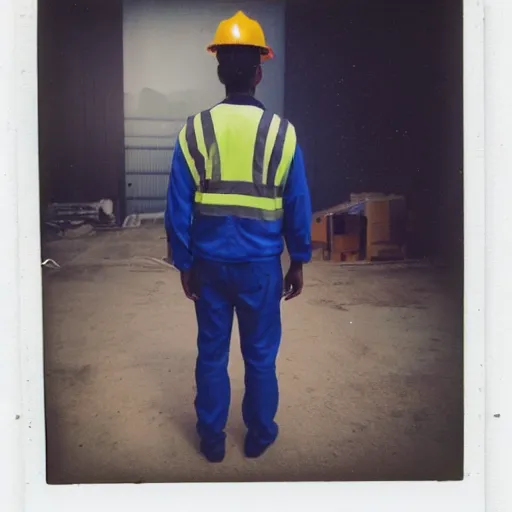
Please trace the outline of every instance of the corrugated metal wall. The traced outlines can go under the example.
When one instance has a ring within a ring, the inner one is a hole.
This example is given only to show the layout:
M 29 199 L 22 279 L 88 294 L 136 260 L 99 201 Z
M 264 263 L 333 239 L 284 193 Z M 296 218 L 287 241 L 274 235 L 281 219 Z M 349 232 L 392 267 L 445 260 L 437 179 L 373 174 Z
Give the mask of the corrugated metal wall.
M 159 212 L 164 211 L 166 202 L 166 192 L 168 184 L 170 164 L 177 134 L 183 123 L 183 119 L 154 118 L 135 116 L 125 116 L 125 165 L 127 214 L 136 213 Z
M 38 45 L 40 178 L 43 211 L 47 202 L 84 202 L 107 198 L 114 200 L 118 219 L 122 219 L 124 212 L 124 139 L 123 114 L 122 0 L 101 1 L 97 0 L 40 0 L 39 5 Z
M 265 67 L 264 81 L 258 91 L 258 97 L 272 110 L 282 114 L 284 101 L 284 1 L 244 1 L 190 0 L 186 2 L 175 0 L 124 0 L 124 61 L 126 181 L 127 212 L 154 212 L 164 210 L 170 162 L 177 133 L 188 116 L 213 105 L 224 98 L 223 88 L 217 79 L 216 60 L 205 51 L 220 20 L 231 16 L 240 8 L 263 23 L 268 38 L 277 54 L 276 60 Z

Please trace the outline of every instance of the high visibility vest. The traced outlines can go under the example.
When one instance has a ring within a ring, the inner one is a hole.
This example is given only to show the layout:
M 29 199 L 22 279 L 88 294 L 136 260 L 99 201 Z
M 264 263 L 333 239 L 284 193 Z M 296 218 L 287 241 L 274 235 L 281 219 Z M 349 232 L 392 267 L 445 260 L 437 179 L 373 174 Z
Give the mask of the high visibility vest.
M 283 192 L 296 147 L 296 133 L 292 124 L 276 115 L 253 106 L 245 106 L 221 104 L 189 118 L 179 135 L 179 142 L 196 186 L 195 201 L 195 215 L 219 216 L 232 216 L 263 220 L 277 220 L 283 217 Z

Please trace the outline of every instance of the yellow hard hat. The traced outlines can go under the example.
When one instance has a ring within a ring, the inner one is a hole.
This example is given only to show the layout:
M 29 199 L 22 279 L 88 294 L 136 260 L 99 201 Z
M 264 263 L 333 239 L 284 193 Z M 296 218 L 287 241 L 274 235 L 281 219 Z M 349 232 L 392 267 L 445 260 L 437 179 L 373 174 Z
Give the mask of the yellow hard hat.
M 217 47 L 224 45 L 241 45 L 258 47 L 261 52 L 261 61 L 272 59 L 274 56 L 273 50 L 266 44 L 265 37 L 262 27 L 257 21 L 250 18 L 240 11 L 232 17 L 221 22 L 218 27 L 213 41 L 206 49 L 211 53 L 216 55 Z

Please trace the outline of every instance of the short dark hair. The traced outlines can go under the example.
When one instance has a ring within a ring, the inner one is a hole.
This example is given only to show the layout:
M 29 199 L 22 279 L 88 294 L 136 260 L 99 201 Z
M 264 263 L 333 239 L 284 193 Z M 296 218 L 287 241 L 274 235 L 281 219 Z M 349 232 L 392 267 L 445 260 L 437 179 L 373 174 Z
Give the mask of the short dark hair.
M 244 93 L 254 90 L 256 74 L 261 62 L 261 54 L 260 49 L 252 46 L 238 45 L 226 45 L 217 47 L 218 72 L 219 78 L 229 92 L 234 93 Z

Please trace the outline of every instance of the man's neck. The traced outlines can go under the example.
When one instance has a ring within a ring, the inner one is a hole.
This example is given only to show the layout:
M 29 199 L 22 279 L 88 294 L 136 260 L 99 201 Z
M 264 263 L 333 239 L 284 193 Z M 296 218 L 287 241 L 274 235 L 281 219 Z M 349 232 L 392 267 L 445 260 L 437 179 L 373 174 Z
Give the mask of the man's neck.
M 244 97 L 245 96 L 254 97 L 255 95 L 255 90 L 243 92 L 239 92 L 231 91 L 226 90 L 226 98 L 236 97 L 240 97 L 240 96 Z
M 243 106 L 253 106 L 258 107 L 264 110 L 265 108 L 263 104 L 252 95 L 248 94 L 242 94 L 239 93 L 235 94 L 229 95 L 220 103 L 227 104 Z

